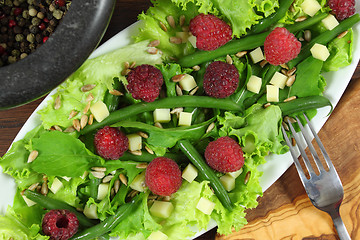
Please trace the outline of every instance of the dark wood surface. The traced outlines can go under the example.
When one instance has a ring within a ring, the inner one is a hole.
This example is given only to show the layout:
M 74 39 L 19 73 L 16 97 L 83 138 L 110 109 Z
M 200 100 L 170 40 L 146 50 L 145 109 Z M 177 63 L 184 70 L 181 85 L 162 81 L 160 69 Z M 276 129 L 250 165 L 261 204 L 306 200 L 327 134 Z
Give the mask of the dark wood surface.
M 313 207 L 309 201 L 298 177 L 295 167 L 291 166 L 282 177 L 265 192 L 263 197 L 259 199 L 259 205 L 256 209 L 248 210 L 247 218 L 250 223 L 241 230 L 228 236 L 219 236 L 214 229 L 201 236 L 196 240 L 226 239 L 230 240 L 251 239 L 337 239 L 330 217 Z M 345 198 L 341 208 L 342 217 L 353 239 L 360 239 L 360 210 L 359 206 L 360 200 L 360 188 L 358 183 L 360 179 L 360 124 L 359 120 L 360 114 L 360 80 L 360 64 L 357 69 L 348 87 L 338 105 L 319 134 L 331 157 L 344 185 L 345 193 Z M 17 133 L 30 115 L 43 99 L 43 98 L 17 108 L 0 111 L 0 156 L 6 152 Z M 137 20 L 137 15 L 148 8 L 150 4 L 150 0 L 118 0 L 114 13 L 102 42 L 107 40 L 120 31 Z

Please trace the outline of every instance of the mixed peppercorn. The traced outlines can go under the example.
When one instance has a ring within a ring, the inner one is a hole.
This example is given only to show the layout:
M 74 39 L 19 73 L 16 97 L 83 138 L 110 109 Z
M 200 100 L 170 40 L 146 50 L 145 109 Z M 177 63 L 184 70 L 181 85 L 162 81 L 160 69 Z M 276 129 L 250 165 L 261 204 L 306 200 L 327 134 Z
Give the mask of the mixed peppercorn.
M 71 0 L 0 0 L 0 22 L 1 26 L 0 31 L 0 67 L 8 65 L 26 57 L 37 49 L 42 43 L 46 42 L 49 37 L 54 31 L 60 21 L 66 13 L 71 3 Z

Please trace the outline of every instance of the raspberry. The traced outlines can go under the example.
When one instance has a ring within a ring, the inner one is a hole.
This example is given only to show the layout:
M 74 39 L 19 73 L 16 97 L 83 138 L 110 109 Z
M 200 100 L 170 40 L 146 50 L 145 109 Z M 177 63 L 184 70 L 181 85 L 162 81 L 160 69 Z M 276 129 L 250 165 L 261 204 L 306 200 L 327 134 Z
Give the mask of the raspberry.
M 106 126 L 105 127 L 101 129 L 95 134 L 94 143 L 97 153 L 102 157 L 106 159 L 113 159 L 111 160 L 119 159 L 124 153 L 128 148 L 128 139 L 126 135 L 117 128 Z
M 242 168 L 244 161 L 243 152 L 239 144 L 233 139 L 227 136 L 221 137 L 216 140 L 209 143 L 205 150 L 205 158 L 208 165 L 215 170 L 222 173 L 233 172 L 238 170 Z
M 171 159 L 164 157 L 157 157 L 150 162 L 146 169 L 145 178 L 145 182 L 149 189 L 155 194 L 163 196 L 169 196 L 177 191 L 180 187 L 182 182 L 181 171 L 178 166 L 176 162 Z
M 355 13 L 355 0 L 329 0 L 328 3 L 329 6 L 332 10 L 336 17 L 339 21 L 343 20 L 351 16 Z
M 234 93 L 238 86 L 239 80 L 239 74 L 237 69 L 234 65 L 219 61 L 215 61 L 209 65 L 206 69 L 204 76 L 204 80 L 203 85 L 205 93 L 210 96 L 217 98 L 224 98 L 229 96 Z
M 45 235 L 50 236 L 50 239 L 59 240 L 66 240 L 72 237 L 78 230 L 79 222 L 75 214 L 67 210 L 60 209 L 58 210 L 51 210 L 44 215 L 42 222 L 42 230 Z
M 141 99 L 147 102 L 153 102 L 159 95 L 161 87 L 163 83 L 163 77 L 161 71 L 150 65 L 144 64 L 138 66 L 128 74 L 127 79 L 128 83 L 127 88 L 132 95 L 133 99 Z
M 301 44 L 293 34 L 289 32 L 286 28 L 281 28 L 277 27 L 267 36 L 264 45 L 264 50 L 266 59 L 270 64 L 274 65 L 278 65 L 286 63 L 293 59 L 297 57 L 301 49 Z
M 209 14 L 208 15 L 200 14 L 190 20 L 189 27 L 190 32 L 196 37 L 196 45 L 198 49 L 207 51 L 216 49 L 221 46 L 225 44 L 232 39 L 232 29 L 227 23 L 213 15 Z

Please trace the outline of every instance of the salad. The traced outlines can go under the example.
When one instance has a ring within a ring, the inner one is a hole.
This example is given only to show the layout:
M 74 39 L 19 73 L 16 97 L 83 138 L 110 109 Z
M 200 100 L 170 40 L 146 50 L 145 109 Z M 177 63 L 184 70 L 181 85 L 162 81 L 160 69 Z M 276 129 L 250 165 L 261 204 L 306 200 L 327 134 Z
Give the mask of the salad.
M 280 129 L 284 117 L 291 117 L 305 110 L 309 117 L 315 116 L 317 108 L 332 105 L 322 94 L 326 85 L 322 72 L 335 71 L 351 63 L 353 34 L 351 27 L 360 20 L 360 16 L 349 9 L 345 15 L 332 6 L 333 1 L 301 0 L 240 0 L 236 1 L 194 0 L 160 0 L 138 17 L 141 22 L 140 31 L 134 38 L 133 44 L 88 60 L 58 88 L 45 107 L 38 112 L 42 122 L 22 139 L 14 143 L 0 161 L 4 173 L 13 177 L 17 187 L 13 205 L 8 207 L 5 215 L 0 217 L 0 239 L 108 239 L 113 236 L 122 239 L 189 239 L 198 231 L 206 228 L 211 220 L 215 220 L 220 234 L 228 234 L 246 224 L 245 209 L 257 207 L 257 199 L 263 195 L 259 180 L 262 174 L 259 169 L 268 154 L 283 154 L 287 152 Z M 279 48 L 280 39 L 286 39 L 285 52 L 272 54 L 270 49 Z M 201 27 L 207 23 L 219 36 Z

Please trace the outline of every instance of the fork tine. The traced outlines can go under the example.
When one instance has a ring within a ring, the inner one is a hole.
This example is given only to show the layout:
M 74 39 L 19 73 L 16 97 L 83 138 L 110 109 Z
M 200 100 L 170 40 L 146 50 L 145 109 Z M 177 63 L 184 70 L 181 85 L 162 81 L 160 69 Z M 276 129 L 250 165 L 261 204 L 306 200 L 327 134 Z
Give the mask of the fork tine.
M 325 148 L 322 143 L 316 132 L 313 127 L 305 113 L 303 113 L 304 116 L 313 135 L 323 155 L 329 169 L 334 169 L 334 167 L 330 158 L 325 149 Z
M 312 155 L 316 165 L 320 172 L 320 173 L 324 171 L 326 171 L 325 170 L 317 153 L 312 143 L 312 139 L 310 137 L 306 132 L 303 125 L 301 123 L 298 117 L 296 117 L 297 121 L 302 133 Z M 302 114 L 306 117 L 308 123 L 309 125 L 309 122 L 305 114 L 305 113 Z M 312 132 L 315 137 L 314 132 L 314 131 L 312 131 Z M 310 129 L 310 126 L 309 127 Z
M 310 177 L 310 178 L 315 176 L 316 174 L 310 163 L 309 158 L 308 158 L 306 153 L 304 149 L 297 144 L 306 167 L 309 173 Z M 292 124 L 288 120 L 288 124 L 292 133 L 292 134 L 298 144 L 300 141 L 300 140 Z M 299 126 L 301 125 L 300 121 L 297 119 Z
M 306 181 L 307 179 L 302 168 L 297 156 L 293 148 L 289 147 L 289 149 L 294 161 L 294 163 L 298 171 L 298 173 L 302 182 Z M 286 142 L 288 146 L 291 146 L 291 143 L 286 133 L 286 131 L 283 126 L 281 126 L 282 132 Z

